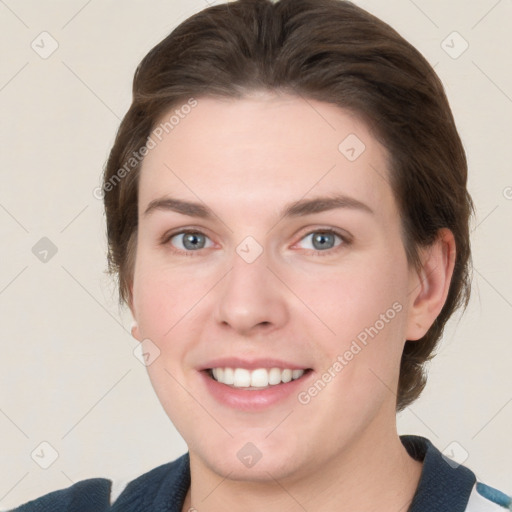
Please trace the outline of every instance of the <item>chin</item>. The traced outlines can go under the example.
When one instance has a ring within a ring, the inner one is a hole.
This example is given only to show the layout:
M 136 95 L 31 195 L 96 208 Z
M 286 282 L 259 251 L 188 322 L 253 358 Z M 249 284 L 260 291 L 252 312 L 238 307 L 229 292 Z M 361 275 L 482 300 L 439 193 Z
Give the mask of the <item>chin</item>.
M 289 461 L 279 461 L 268 456 L 266 460 L 260 459 L 253 467 L 246 467 L 238 461 L 228 460 L 224 457 L 224 461 L 216 460 L 212 461 L 212 470 L 221 475 L 235 481 L 246 482 L 267 482 L 275 479 L 280 480 L 287 479 L 297 472 L 297 467 Z
M 197 455 L 209 469 L 225 478 L 237 481 L 248 481 L 265 482 L 275 479 L 285 479 L 297 473 L 300 467 L 297 451 L 292 446 L 286 447 L 281 444 L 278 448 L 263 440 L 259 443 L 248 441 L 230 443 L 230 446 L 218 446 L 214 451 L 209 445 L 207 453 Z

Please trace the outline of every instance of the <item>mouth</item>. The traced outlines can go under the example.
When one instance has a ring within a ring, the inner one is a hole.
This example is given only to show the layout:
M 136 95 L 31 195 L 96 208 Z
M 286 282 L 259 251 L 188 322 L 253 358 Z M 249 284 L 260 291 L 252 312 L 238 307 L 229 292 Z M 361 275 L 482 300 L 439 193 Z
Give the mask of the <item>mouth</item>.
M 234 389 L 253 391 L 260 391 L 265 389 L 274 388 L 295 381 L 300 380 L 313 371 L 311 368 L 298 369 L 273 367 L 265 368 L 266 367 L 252 369 L 236 367 L 216 367 L 202 370 L 210 379 Z
M 205 386 L 204 391 L 218 403 L 233 410 L 256 413 L 265 411 L 272 407 L 284 406 L 288 407 L 292 405 L 292 401 L 302 389 L 307 387 L 315 377 L 315 371 L 311 368 L 287 361 L 273 358 L 262 358 L 255 360 L 251 360 L 234 357 L 213 360 L 198 369 Z

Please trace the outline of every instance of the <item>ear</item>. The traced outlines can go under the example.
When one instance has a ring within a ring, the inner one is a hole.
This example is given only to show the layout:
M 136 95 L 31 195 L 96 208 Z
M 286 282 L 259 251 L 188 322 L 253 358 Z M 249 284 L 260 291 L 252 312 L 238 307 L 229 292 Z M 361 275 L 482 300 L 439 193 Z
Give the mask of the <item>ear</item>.
M 142 341 L 138 325 L 136 321 L 134 321 L 131 328 L 131 333 L 132 337 L 136 339 L 138 342 Z
M 133 284 L 129 284 L 129 292 L 128 305 L 132 315 L 134 321 L 131 328 L 131 334 L 133 338 L 140 342 L 142 339 L 137 321 L 137 317 L 133 303 Z
M 408 319 L 406 334 L 406 340 L 417 340 L 423 337 L 434 322 L 444 306 L 449 290 L 455 262 L 456 248 L 453 233 L 447 228 L 441 228 L 438 233 L 436 241 L 431 245 L 420 250 L 420 256 L 422 263 L 420 270 L 411 269 L 410 278 L 410 283 Z

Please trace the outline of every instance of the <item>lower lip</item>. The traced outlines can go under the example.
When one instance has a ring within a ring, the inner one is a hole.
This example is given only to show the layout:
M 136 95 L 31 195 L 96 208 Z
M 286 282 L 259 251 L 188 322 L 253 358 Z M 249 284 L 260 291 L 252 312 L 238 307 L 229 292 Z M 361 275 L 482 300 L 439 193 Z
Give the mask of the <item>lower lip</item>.
M 247 411 L 259 411 L 269 407 L 288 398 L 292 395 L 296 396 L 301 390 L 305 389 L 305 381 L 312 375 L 313 371 L 311 369 L 298 379 L 276 385 L 270 386 L 261 390 L 250 390 L 242 388 L 235 388 L 218 382 L 209 376 L 208 371 L 202 371 L 200 372 L 208 390 L 217 401 L 232 408 Z

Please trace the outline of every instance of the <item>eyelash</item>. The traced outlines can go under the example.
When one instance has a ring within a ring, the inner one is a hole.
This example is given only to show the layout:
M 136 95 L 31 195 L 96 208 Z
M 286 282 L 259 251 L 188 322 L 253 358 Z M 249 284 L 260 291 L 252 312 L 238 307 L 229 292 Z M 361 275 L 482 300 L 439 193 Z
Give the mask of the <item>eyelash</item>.
M 333 234 L 341 239 L 342 243 L 330 249 L 323 251 L 311 249 L 307 250 L 308 254 L 315 256 L 329 256 L 341 250 L 342 248 L 351 244 L 351 240 L 345 235 L 336 230 L 330 228 L 320 229 L 322 228 L 310 231 L 300 238 L 300 241 L 309 236 L 316 233 L 329 234 Z M 161 240 L 162 245 L 168 245 L 171 239 L 178 235 L 189 234 L 201 235 L 209 238 L 206 234 L 198 230 L 192 229 L 185 229 L 183 230 L 164 235 Z M 192 256 L 192 257 L 200 255 L 201 250 L 191 251 L 185 251 L 172 247 L 172 251 L 180 255 L 188 256 Z

